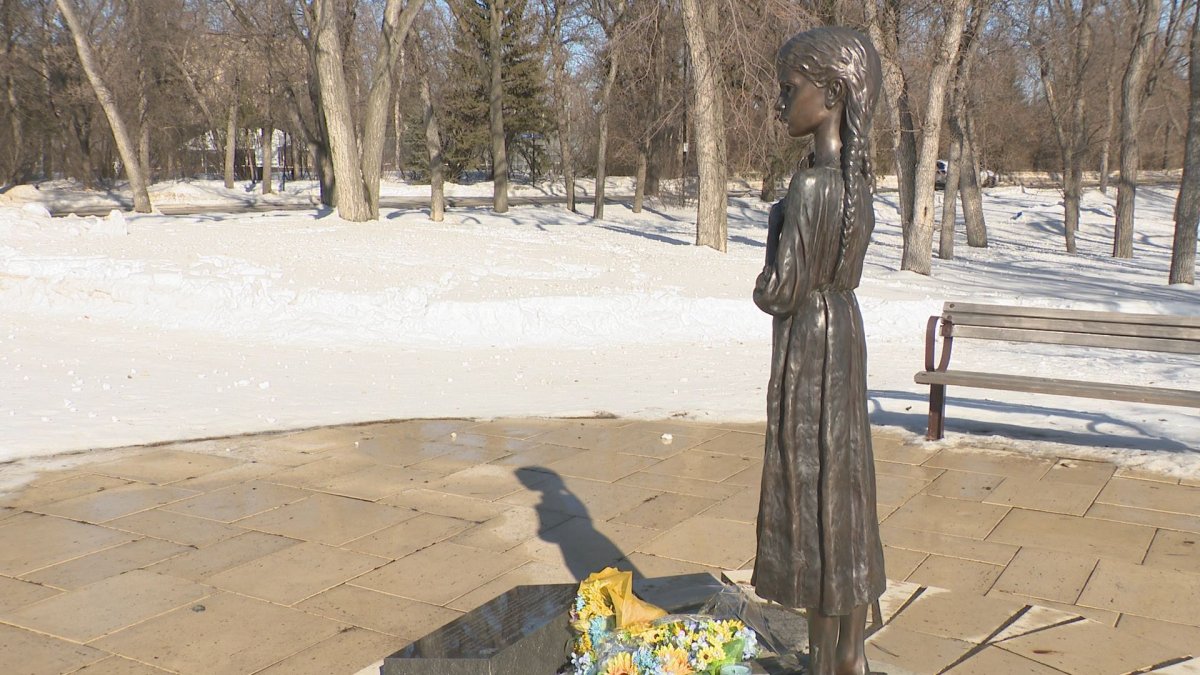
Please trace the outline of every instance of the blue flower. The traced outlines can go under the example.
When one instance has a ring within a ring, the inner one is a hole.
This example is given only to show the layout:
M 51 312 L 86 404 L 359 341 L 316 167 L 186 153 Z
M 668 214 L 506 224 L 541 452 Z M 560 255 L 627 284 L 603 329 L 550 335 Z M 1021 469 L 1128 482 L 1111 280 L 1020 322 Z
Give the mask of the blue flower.
M 571 660 L 574 668 L 574 675 L 592 675 L 594 666 L 593 658 L 591 654 L 572 654 Z
M 634 662 L 640 672 L 649 675 L 661 675 L 662 671 L 662 666 L 649 647 L 645 646 L 641 646 L 634 652 L 633 656 Z

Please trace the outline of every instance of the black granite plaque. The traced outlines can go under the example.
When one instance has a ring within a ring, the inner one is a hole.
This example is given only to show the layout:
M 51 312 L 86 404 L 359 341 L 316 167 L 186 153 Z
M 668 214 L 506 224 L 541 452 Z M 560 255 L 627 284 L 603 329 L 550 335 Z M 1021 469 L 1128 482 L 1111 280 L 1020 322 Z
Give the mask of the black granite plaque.
M 578 586 L 574 584 L 520 586 L 501 595 L 400 650 L 383 661 L 382 675 L 553 675 L 569 658 L 572 635 L 568 621 L 568 611 L 574 600 Z
M 552 675 L 568 661 L 573 637 L 569 624 L 568 614 L 578 589 L 578 584 L 519 586 L 436 630 L 385 659 L 381 675 Z M 635 581 L 634 590 L 639 597 L 672 613 L 686 613 L 698 610 L 726 586 L 710 574 L 700 573 Z

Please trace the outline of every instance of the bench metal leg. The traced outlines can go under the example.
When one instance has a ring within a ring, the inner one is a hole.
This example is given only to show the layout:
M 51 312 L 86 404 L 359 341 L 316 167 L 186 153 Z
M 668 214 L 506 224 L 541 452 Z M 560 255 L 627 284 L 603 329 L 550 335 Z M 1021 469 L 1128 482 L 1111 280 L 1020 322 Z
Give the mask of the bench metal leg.
M 930 388 L 929 403 L 930 403 L 927 434 L 927 440 L 939 440 L 944 437 L 945 427 L 945 385 L 933 384 Z

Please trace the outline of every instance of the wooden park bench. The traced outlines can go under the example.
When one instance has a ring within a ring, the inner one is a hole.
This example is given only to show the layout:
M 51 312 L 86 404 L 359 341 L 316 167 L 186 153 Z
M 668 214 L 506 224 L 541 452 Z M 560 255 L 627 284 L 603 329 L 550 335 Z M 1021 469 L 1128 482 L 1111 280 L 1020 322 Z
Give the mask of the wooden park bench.
M 1200 317 L 1068 310 L 946 302 L 940 316 L 929 317 L 926 339 L 925 369 L 915 375 L 915 383 L 930 385 L 930 403 L 927 439 L 936 440 L 945 436 L 945 392 L 948 385 L 1200 408 L 1200 392 L 1179 389 L 948 369 L 955 338 L 1060 345 L 1070 347 L 1108 348 L 1179 354 L 1200 354 Z M 935 364 L 935 346 L 939 326 L 943 343 L 940 358 Z

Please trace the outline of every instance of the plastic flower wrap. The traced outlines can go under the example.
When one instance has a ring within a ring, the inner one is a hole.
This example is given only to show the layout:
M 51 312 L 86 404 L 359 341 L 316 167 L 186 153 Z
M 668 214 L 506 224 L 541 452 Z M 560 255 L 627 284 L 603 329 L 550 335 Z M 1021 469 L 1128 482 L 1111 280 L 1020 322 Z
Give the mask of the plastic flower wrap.
M 577 635 L 571 659 L 571 671 L 576 675 L 717 675 L 722 666 L 747 661 L 758 654 L 756 633 L 737 619 L 724 620 L 702 615 L 666 615 L 664 611 L 633 596 L 631 573 L 608 568 L 582 582 L 571 614 L 571 623 Z

